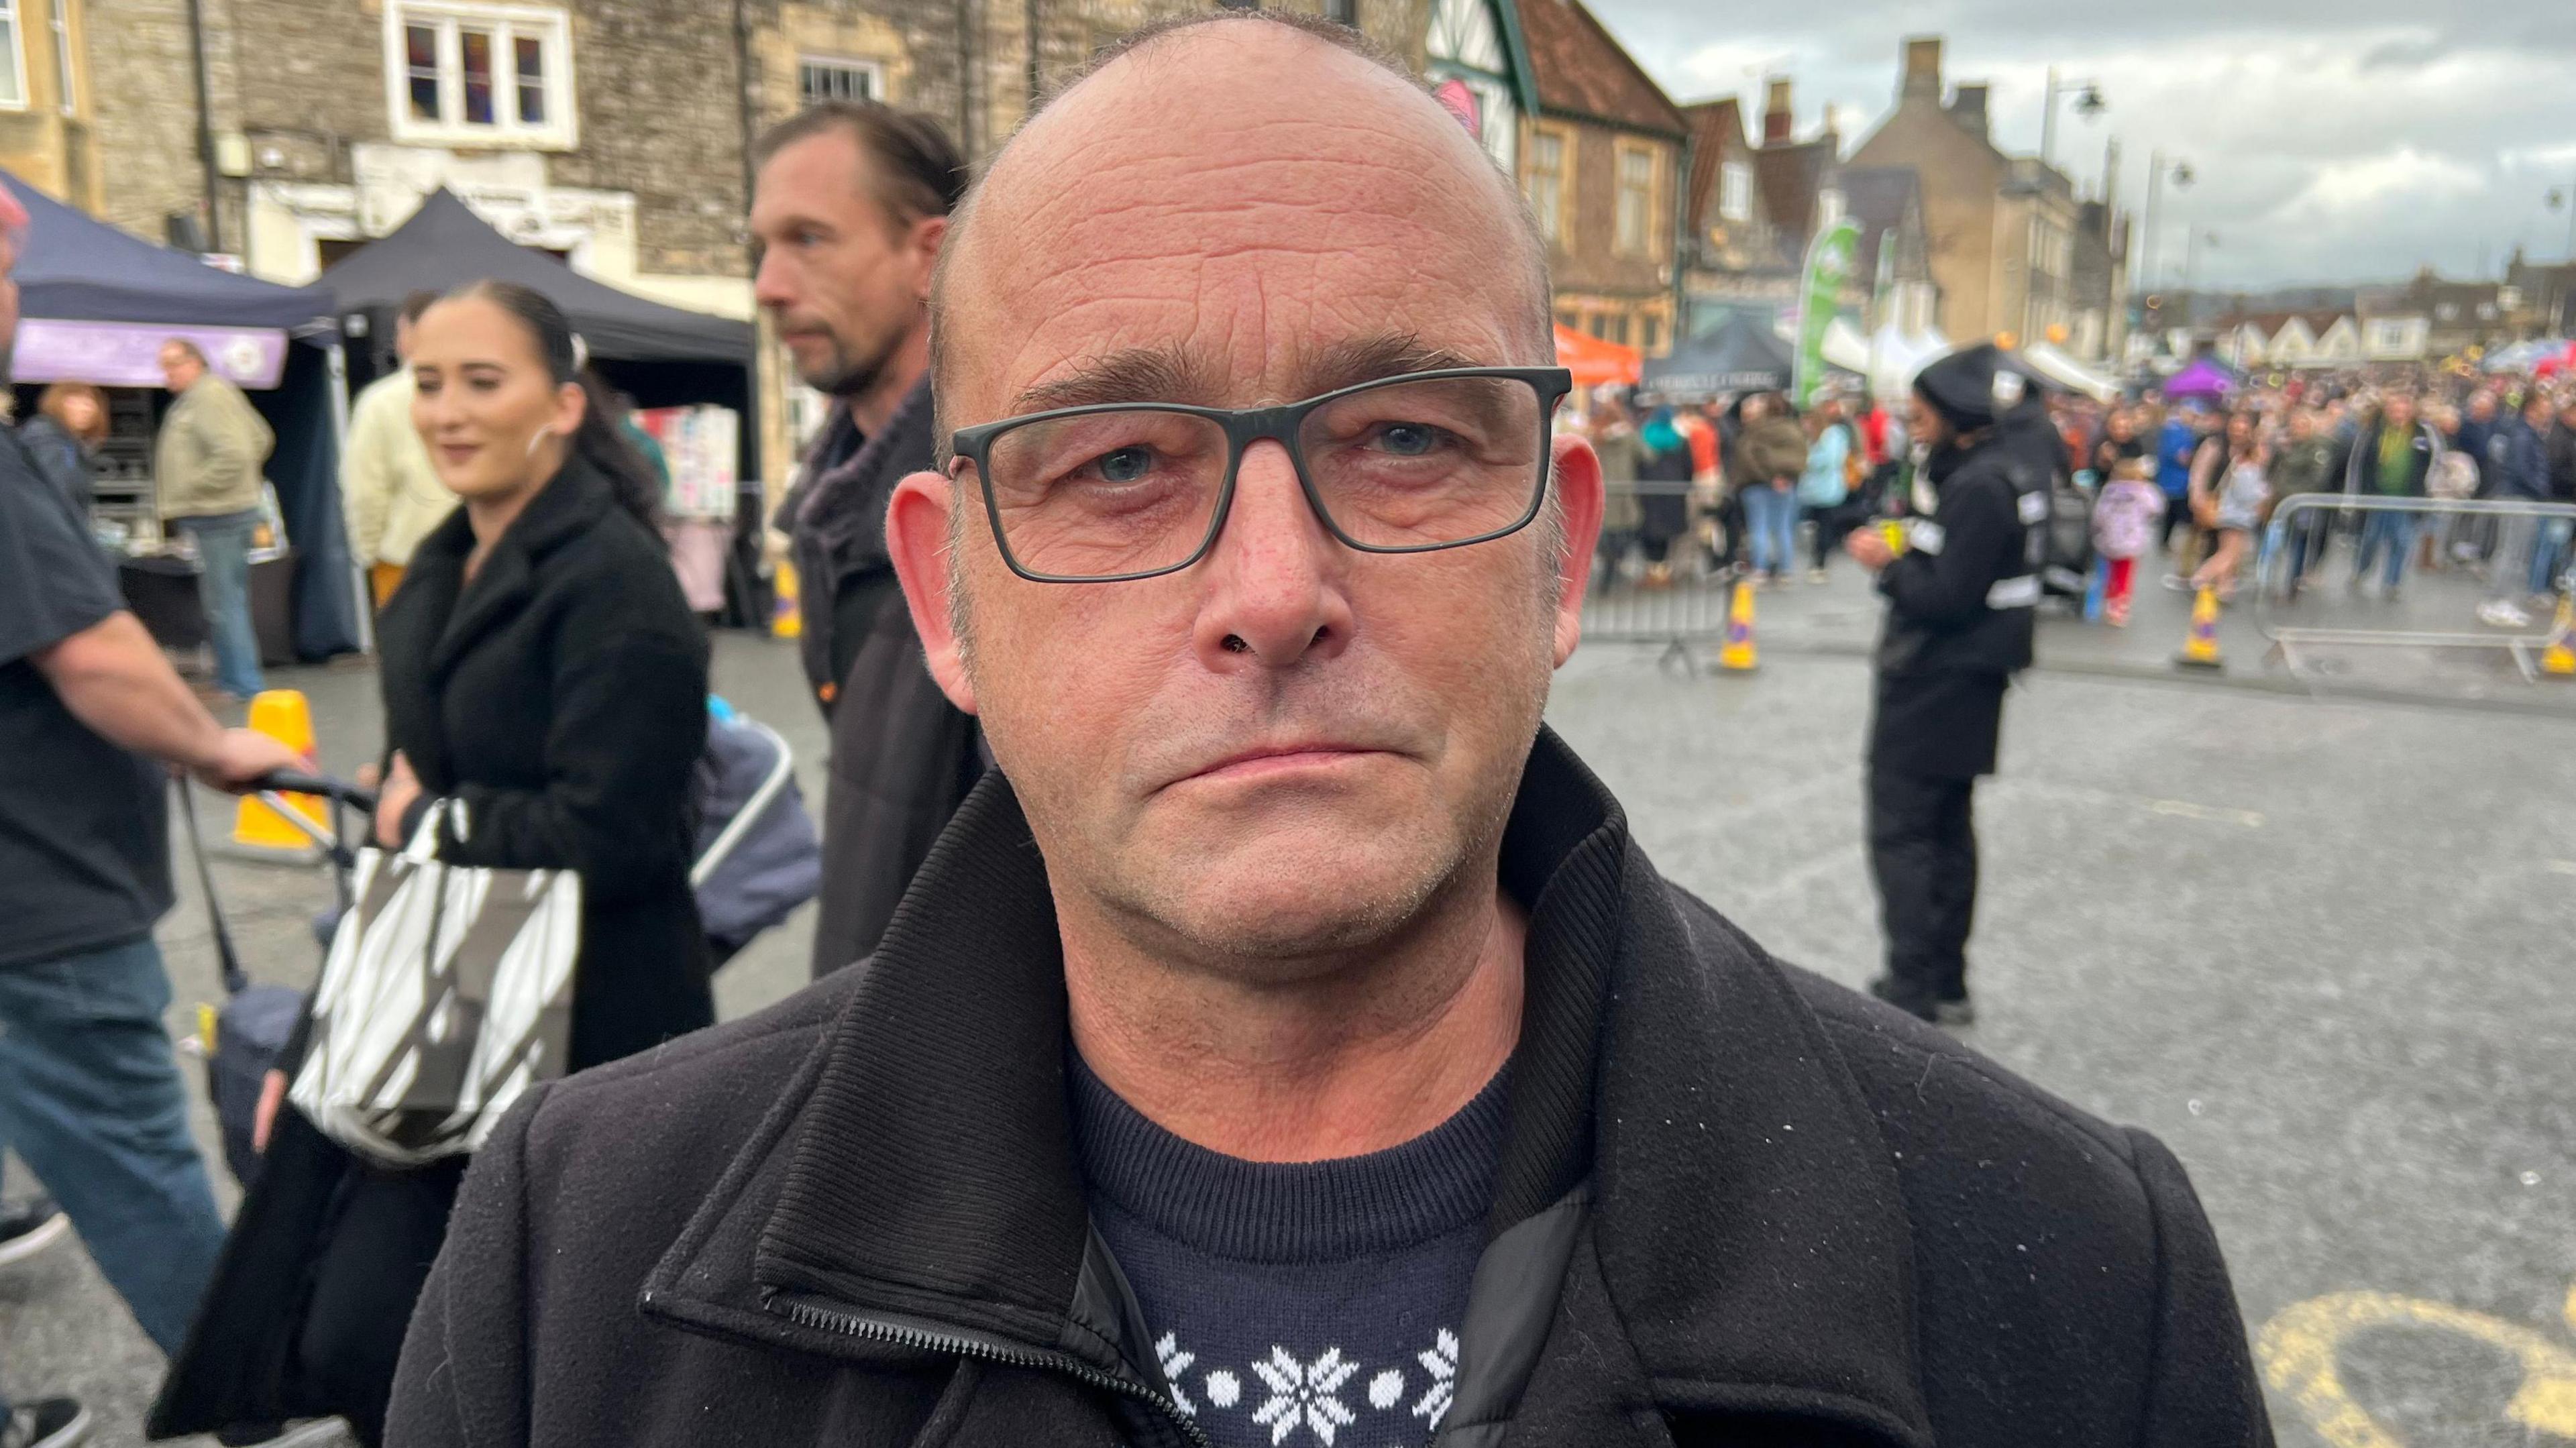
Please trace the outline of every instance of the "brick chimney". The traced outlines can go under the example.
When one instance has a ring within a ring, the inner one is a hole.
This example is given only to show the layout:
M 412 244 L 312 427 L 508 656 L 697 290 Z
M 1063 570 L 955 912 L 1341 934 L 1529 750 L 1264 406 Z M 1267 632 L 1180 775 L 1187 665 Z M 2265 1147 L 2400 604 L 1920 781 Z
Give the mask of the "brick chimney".
M 1790 140 L 1793 130 L 1792 85 L 1788 78 L 1776 77 L 1768 80 L 1766 109 L 1763 121 L 1763 144 L 1768 145 L 1784 143 Z
M 1909 37 L 1903 44 L 1903 60 L 1899 100 L 1924 96 L 1938 105 L 1942 92 L 1942 63 L 1944 43 L 1940 36 Z
M 1964 127 L 1981 138 L 1988 134 L 1988 101 L 1990 88 L 1987 83 L 1963 83 L 1958 86 L 1948 108 L 1951 115 Z

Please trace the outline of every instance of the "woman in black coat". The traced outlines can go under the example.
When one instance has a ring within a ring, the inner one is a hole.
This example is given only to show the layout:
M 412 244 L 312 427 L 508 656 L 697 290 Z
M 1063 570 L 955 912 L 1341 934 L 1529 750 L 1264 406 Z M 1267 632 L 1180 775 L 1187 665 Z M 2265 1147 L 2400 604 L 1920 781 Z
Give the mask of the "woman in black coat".
M 693 828 L 689 785 L 706 737 L 707 645 L 649 520 L 659 493 L 582 374 L 576 339 L 553 304 L 523 288 L 483 282 L 443 299 L 420 318 L 411 363 L 418 388 L 414 414 L 441 479 L 464 504 L 424 540 L 378 624 L 388 755 L 375 841 L 389 849 L 410 840 L 436 798 L 453 800 L 435 846 L 440 860 L 461 865 L 575 870 L 583 892 L 567 1066 L 575 1070 L 641 1051 L 713 1021 L 707 952 L 688 879 Z M 405 1324 L 441 1242 L 465 1157 L 410 1170 L 383 1169 L 339 1149 L 290 1108 L 277 1114 L 262 1172 L 244 1203 L 215 1282 L 150 1424 L 155 1436 L 303 1417 L 345 1415 L 366 1444 L 377 1443 Z

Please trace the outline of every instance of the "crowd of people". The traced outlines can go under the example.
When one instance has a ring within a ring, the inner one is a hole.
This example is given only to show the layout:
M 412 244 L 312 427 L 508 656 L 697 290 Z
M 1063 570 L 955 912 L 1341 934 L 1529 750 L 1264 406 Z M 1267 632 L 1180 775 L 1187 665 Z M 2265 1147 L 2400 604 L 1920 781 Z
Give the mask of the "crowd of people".
M 2224 603 L 2257 586 L 2285 605 L 2312 591 L 2338 538 L 2349 539 L 2350 558 L 2341 580 L 2351 595 L 2395 602 L 2411 572 L 2475 574 L 2486 594 L 2476 618 L 2502 630 L 2528 628 L 2553 607 L 2571 564 L 2569 519 L 2509 511 L 2488 515 L 2438 506 L 2463 501 L 2576 504 L 2576 389 L 2515 375 L 2369 384 L 2356 378 L 2322 378 L 2248 390 L 2230 399 L 2123 403 L 2100 409 L 2061 398 L 2058 418 L 2077 486 L 2094 490 L 2093 539 L 2105 566 L 2104 618 L 2123 623 L 2138 562 L 2159 551 L 2168 559 L 2163 586 L 2180 591 L 2213 590 Z M 2284 506 L 2300 496 L 2354 499 L 2357 506 Z M 2371 501 L 2406 499 L 2421 505 L 2369 507 Z
M 1561 413 L 1559 429 L 1590 441 L 1603 462 L 1608 512 L 1595 564 L 1594 587 L 1621 586 L 1634 570 L 1636 586 L 1657 590 L 1673 586 L 1681 546 L 1703 550 L 1706 574 L 1723 580 L 1748 579 L 1767 590 L 1789 586 L 1798 576 L 1803 535 L 1808 583 L 1823 583 L 1843 537 L 1876 512 L 1908 449 L 1903 421 L 1865 393 L 1824 390 L 1803 413 L 1782 390 L 1758 391 L 1694 404 L 1632 389 L 1602 388 L 1587 403 L 1576 398 Z
M 1987 346 L 1927 366 L 1898 420 L 1871 398 L 1585 399 L 1561 435 L 1544 238 L 1485 148 L 1402 68 L 1347 28 L 1284 11 L 1216 9 L 1138 31 L 1041 107 L 974 181 L 934 120 L 866 102 L 818 106 L 755 147 L 756 294 L 802 377 L 834 403 L 780 516 L 801 565 L 805 673 L 833 736 L 813 985 L 761 1014 L 714 1025 L 711 951 L 689 887 L 693 766 L 709 731 L 708 645 L 652 525 L 658 486 L 563 313 L 536 291 L 484 281 L 405 305 L 401 376 L 370 396 L 358 544 L 381 599 L 375 847 L 419 866 L 576 879 L 562 1056 L 511 1098 L 444 1106 L 474 1119 L 447 1155 L 393 1160 L 307 1094 L 314 1041 L 344 1027 L 310 1010 L 258 1095 L 250 1189 L 227 1225 L 190 1134 L 153 926 L 170 907 L 167 770 L 239 793 L 305 762 L 272 739 L 219 726 L 124 605 L 70 498 L 14 429 L 0 444 L 0 1134 L 59 1200 L 0 1221 L 0 1261 L 75 1229 L 171 1365 L 147 1431 L 267 1442 L 336 1418 L 365 1445 L 906 1442 L 1336 1444 L 1827 1441 L 1861 1433 L 1979 1448 L 2047 1439 L 2257 1448 L 2271 1437 L 2223 1259 L 2183 1168 L 2161 1147 L 1993 1071 L 1932 1024 L 1966 1020 L 1975 778 L 1991 771 L 2007 684 L 2028 662 L 2060 441 L 2018 364 Z M 1877 1002 L 1782 963 L 1653 867 L 1606 786 L 1543 721 L 1593 586 L 1671 587 L 1686 561 L 1784 586 L 1841 553 L 1889 600 L 1870 733 L 1870 827 L 1891 941 Z M 90 1429 L 79 1403 L 0 1402 L 0 1448 L 72 1448 Z M 214 572 L 239 509 L 211 476 L 187 503 Z M 474 1025 L 423 998 L 418 1058 Z M 1859 524 L 1897 497 L 1915 514 L 1900 540 Z M 2217 471 L 2213 520 L 2259 511 Z M 206 387 L 202 358 L 171 353 L 173 391 Z M 208 435 L 179 469 L 248 454 Z M 27 222 L 0 205 L 0 274 Z
M 2077 497 L 2075 537 L 2052 542 L 2055 593 L 2114 628 L 2127 626 L 2140 573 L 2160 556 L 2165 589 L 2214 592 L 2223 605 L 2258 585 L 2287 605 L 2308 593 L 2340 538 L 2351 555 L 2343 579 L 2353 594 L 2394 601 L 2409 573 L 2474 572 L 2487 592 L 2476 617 L 2493 628 L 2526 629 L 2552 609 L 2575 557 L 2568 518 L 2514 514 L 2480 517 L 2430 506 L 2448 501 L 2576 503 L 2576 386 L 2514 376 L 2367 383 L 2358 378 L 2313 378 L 2217 398 L 2123 400 L 2105 406 L 2066 392 L 2049 394 L 2049 409 L 2066 451 L 2057 484 Z M 1777 589 L 1796 579 L 1803 538 L 1807 581 L 1820 584 L 1840 541 L 1869 517 L 1906 512 L 1912 465 L 1904 420 L 1864 392 L 1823 391 L 1803 414 L 1782 392 L 1762 391 L 1695 403 L 1607 387 L 1568 405 L 1559 425 L 1590 440 L 1603 460 L 1609 507 L 1593 577 L 1594 588 L 1670 588 L 1689 548 L 1702 550 L 1701 576 Z M 2282 513 L 2300 495 L 2427 500 L 2427 509 L 2306 506 Z

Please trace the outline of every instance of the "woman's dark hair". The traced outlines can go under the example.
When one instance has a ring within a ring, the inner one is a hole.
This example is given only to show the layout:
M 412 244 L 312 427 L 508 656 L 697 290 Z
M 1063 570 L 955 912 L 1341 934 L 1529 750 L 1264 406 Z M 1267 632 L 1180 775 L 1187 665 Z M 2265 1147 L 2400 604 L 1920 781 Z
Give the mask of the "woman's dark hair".
M 607 479 L 617 504 L 650 528 L 658 523 L 663 484 L 622 429 L 608 390 L 590 369 L 570 322 L 556 304 L 534 289 L 513 282 L 485 279 L 450 291 L 442 300 L 482 299 L 494 303 L 524 326 L 537 344 L 537 349 L 554 384 L 575 383 L 585 392 L 584 416 L 570 443 L 569 457 L 593 468 Z

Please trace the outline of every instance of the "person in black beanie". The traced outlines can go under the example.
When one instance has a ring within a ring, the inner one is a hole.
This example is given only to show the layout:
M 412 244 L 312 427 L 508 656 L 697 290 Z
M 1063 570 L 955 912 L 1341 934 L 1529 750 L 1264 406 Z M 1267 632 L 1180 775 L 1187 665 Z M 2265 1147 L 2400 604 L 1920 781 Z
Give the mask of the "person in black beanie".
M 1869 836 L 1888 943 L 1887 971 L 1870 986 L 1873 994 L 1928 1021 L 1963 1026 L 1974 1019 L 1964 977 L 1979 869 L 1971 814 L 1974 781 L 1995 769 L 2003 698 L 2011 676 L 2031 663 L 2040 524 L 2047 518 L 2049 477 L 1998 426 L 2021 406 L 2031 384 L 2007 353 L 1986 344 L 1935 360 L 1916 379 L 1912 412 L 1913 436 L 1926 450 L 1901 552 L 1876 529 L 1858 530 L 1846 540 L 1847 552 L 1873 571 L 1889 604 L 1879 649 L 1869 747 Z

